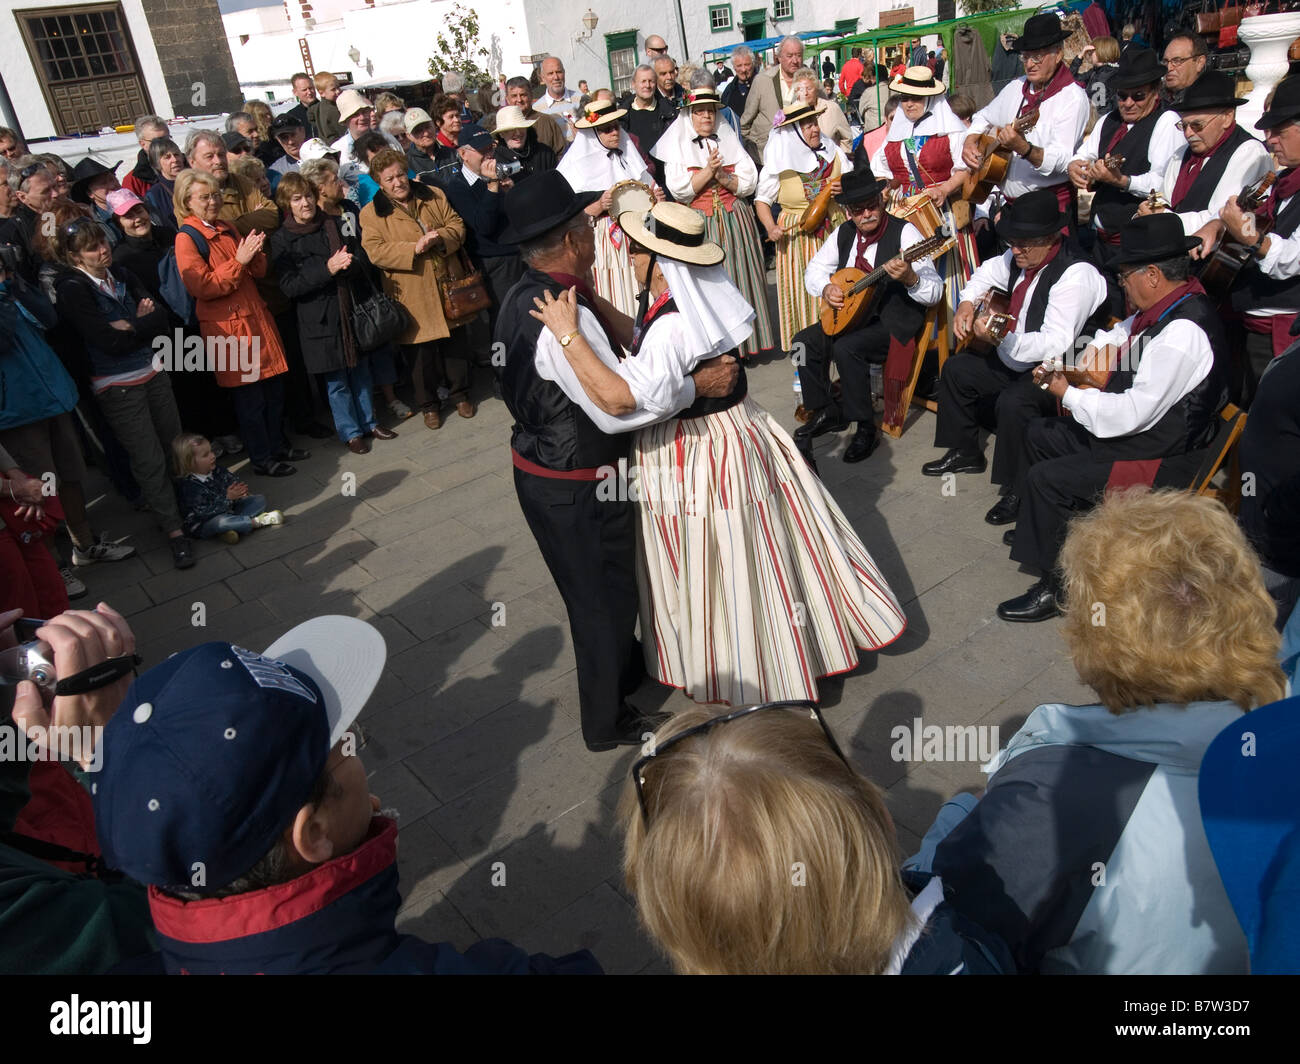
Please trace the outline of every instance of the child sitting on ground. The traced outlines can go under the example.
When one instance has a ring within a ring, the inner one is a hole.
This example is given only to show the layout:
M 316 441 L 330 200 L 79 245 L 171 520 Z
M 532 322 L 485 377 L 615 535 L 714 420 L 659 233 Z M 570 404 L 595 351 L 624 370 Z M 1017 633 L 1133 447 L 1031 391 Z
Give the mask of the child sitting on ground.
M 238 479 L 225 467 L 218 465 L 209 440 L 200 434 L 187 433 L 176 436 L 173 446 L 180 509 L 186 534 L 196 538 L 219 537 L 227 543 L 238 543 L 241 533 L 247 534 L 255 528 L 283 524 L 283 514 L 278 510 L 267 511 L 265 496 L 249 493 L 247 485 Z

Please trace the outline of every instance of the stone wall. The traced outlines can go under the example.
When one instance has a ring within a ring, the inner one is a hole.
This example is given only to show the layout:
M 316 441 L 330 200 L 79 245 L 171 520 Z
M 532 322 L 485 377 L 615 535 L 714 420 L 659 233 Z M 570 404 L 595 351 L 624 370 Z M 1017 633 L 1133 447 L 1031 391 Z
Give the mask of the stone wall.
M 216 0 L 141 0 L 161 64 L 172 106 L 177 116 L 196 114 L 212 114 L 238 109 L 242 96 L 225 36 L 224 27 Z M 202 103 L 194 103 L 196 82 L 204 85 L 205 97 Z

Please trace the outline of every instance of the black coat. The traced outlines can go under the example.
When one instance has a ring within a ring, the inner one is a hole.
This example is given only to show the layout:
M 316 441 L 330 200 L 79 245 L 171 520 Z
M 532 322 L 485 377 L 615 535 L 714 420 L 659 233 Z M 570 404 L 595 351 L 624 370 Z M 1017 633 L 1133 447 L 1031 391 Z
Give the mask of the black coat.
M 159 267 L 167 252 L 172 250 L 178 231 L 171 226 L 155 226 L 147 240 L 124 235 L 120 243 L 113 250 L 114 267 L 124 267 L 143 283 L 156 303 L 163 303 L 160 284 Z
M 330 217 L 314 233 L 296 234 L 283 225 L 272 234 L 270 242 L 270 260 L 281 290 L 293 302 L 298 321 L 301 348 L 306 369 L 312 373 L 327 373 L 346 367 L 346 358 L 343 341 L 341 305 L 337 283 L 340 276 L 348 280 L 355 299 L 366 295 L 365 275 L 370 275 L 371 265 L 361 245 L 359 226 L 352 226 L 352 236 L 342 236 L 342 242 L 353 255 L 352 265 L 340 275 L 331 275 L 326 264 L 331 255 L 326 227 L 337 223 Z M 365 357 L 359 350 L 356 357 Z

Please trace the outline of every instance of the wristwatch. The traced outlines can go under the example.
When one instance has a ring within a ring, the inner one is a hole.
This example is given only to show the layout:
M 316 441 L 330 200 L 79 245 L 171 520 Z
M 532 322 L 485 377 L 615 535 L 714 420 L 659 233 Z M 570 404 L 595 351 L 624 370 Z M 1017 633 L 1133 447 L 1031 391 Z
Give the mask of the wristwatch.
M 1265 256 L 1262 248 L 1267 236 L 1260 236 L 1258 240 L 1250 248 L 1252 255 L 1257 259 L 1261 259 Z
M 567 348 L 573 340 L 573 339 L 579 335 L 579 330 L 575 329 L 569 333 L 559 338 L 559 343 L 562 348 Z

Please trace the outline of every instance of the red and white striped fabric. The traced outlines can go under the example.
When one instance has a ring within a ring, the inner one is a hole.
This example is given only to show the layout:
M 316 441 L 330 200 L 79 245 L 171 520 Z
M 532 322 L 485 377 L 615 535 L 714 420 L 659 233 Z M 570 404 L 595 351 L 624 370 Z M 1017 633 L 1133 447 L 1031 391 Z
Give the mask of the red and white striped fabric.
M 642 637 L 649 671 L 661 682 L 681 689 L 696 702 L 742 704 L 784 699 L 818 699 L 817 678 L 855 669 L 860 649 L 877 649 L 894 641 L 907 626 L 902 608 L 850 523 L 797 450 L 791 438 L 762 407 L 748 398 L 728 411 L 686 420 L 673 419 L 637 431 L 634 443 L 641 539 L 638 561 Z

